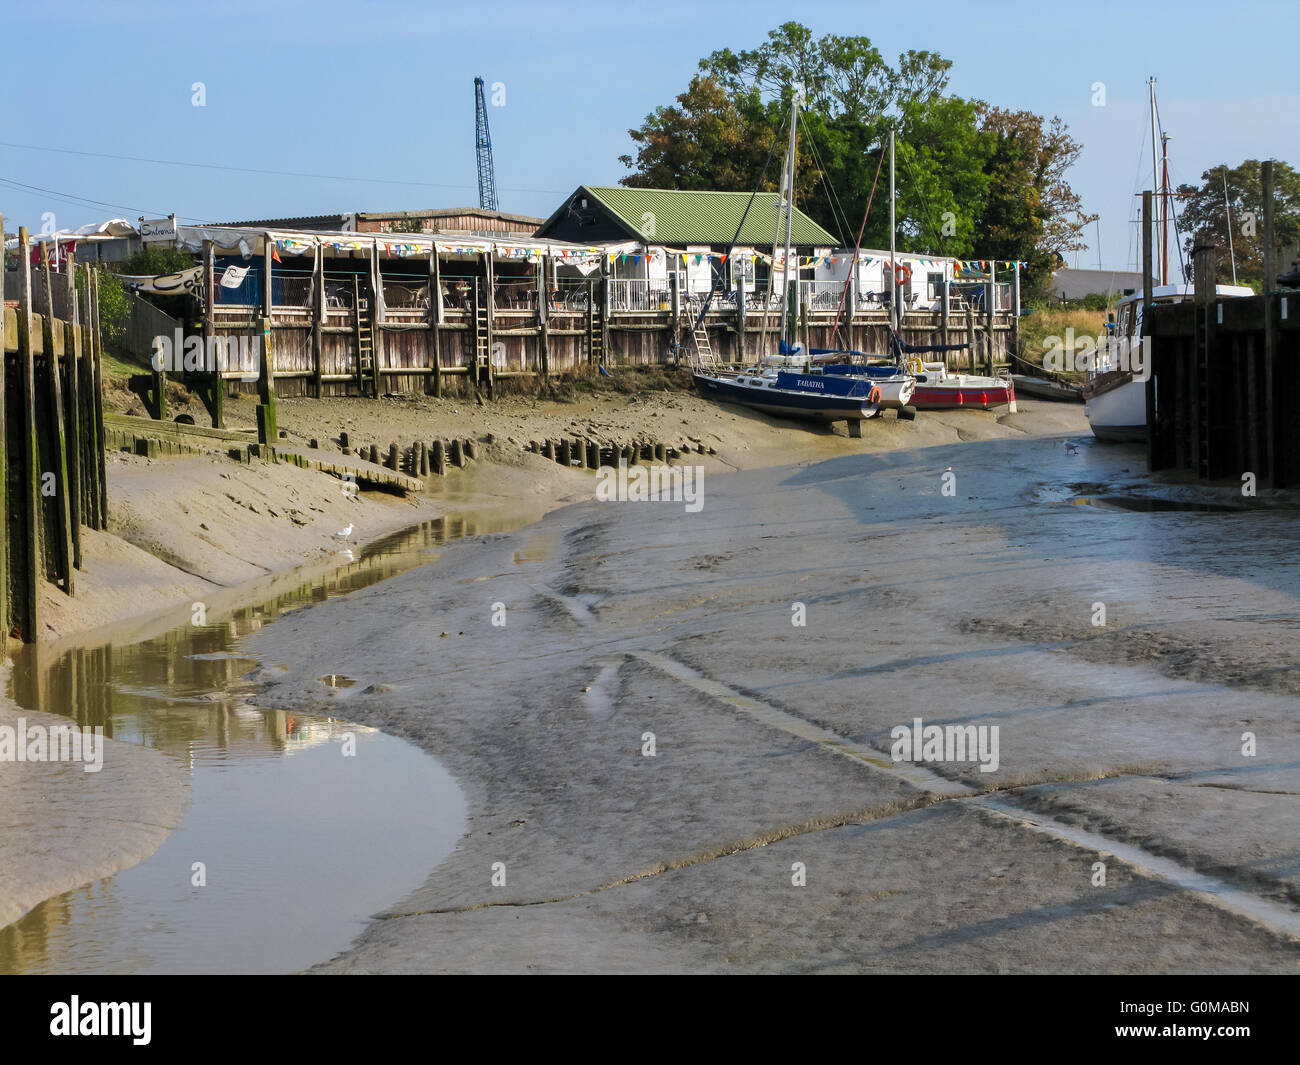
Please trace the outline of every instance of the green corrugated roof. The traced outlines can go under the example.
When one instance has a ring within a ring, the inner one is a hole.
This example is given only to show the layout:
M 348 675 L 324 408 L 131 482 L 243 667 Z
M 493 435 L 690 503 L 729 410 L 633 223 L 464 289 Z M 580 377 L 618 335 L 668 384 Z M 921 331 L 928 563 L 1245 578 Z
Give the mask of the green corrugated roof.
M 727 245 L 731 242 L 752 195 L 748 192 L 708 191 L 682 191 L 611 186 L 583 186 L 632 230 L 643 235 L 647 242 L 674 245 Z M 784 242 L 784 232 L 775 233 L 777 193 L 756 194 L 737 243 L 744 246 L 765 246 Z M 839 247 L 838 239 L 795 207 L 792 229 L 792 244 Z M 654 216 L 653 237 L 643 231 L 643 220 L 647 212 Z

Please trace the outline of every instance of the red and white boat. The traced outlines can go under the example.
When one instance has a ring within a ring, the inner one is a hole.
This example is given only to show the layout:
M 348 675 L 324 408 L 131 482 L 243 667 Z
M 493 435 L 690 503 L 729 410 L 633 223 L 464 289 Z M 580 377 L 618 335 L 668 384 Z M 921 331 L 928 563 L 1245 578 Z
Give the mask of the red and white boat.
M 910 402 L 917 410 L 965 409 L 991 409 L 1007 405 L 1010 414 L 1017 411 L 1014 384 L 1010 377 L 992 377 L 951 372 L 943 362 L 930 363 L 912 359 L 905 367 L 917 382 Z

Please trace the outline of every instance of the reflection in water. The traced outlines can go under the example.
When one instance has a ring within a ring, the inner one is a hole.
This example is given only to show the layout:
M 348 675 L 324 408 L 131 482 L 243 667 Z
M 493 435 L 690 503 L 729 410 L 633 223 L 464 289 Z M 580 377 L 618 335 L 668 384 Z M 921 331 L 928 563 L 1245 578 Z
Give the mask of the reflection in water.
M 487 519 L 449 516 L 379 540 L 342 568 L 305 577 L 293 590 L 134 644 L 68 648 L 26 647 L 15 655 L 10 697 L 21 707 L 70 717 L 115 739 L 146 745 L 180 759 L 192 772 L 193 804 L 183 823 L 151 858 L 106 880 L 49 900 L 0 933 L 0 972 L 283 972 L 310 965 L 346 947 L 366 917 L 415 888 L 464 831 L 465 807 L 458 788 L 438 763 L 402 741 L 328 717 L 254 708 L 246 700 L 253 660 L 239 655 L 237 640 L 291 610 L 360 589 L 435 559 L 434 548 L 452 539 L 518 528 L 525 515 L 493 515 Z M 193 887 L 193 862 L 204 862 L 208 886 Z M 344 735 L 354 737 L 355 755 L 345 757 Z M 332 687 L 347 687 L 351 678 L 331 674 Z

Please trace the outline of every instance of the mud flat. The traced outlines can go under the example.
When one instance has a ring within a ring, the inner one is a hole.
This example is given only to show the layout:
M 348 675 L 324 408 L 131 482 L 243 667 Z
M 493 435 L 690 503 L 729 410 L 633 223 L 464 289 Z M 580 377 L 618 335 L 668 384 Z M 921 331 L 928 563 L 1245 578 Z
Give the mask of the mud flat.
M 314 678 L 338 669 L 373 691 L 349 700 L 352 718 L 411 739 L 447 765 L 469 797 L 469 831 L 421 889 L 388 910 L 323 971 L 1286 972 L 1297 963 L 1300 752 L 1297 528 L 1287 500 L 1229 513 L 1199 510 L 1194 489 L 1146 484 L 1139 451 L 1093 445 L 1083 424 L 1063 433 L 1055 411 L 1035 430 L 1031 414 L 978 440 L 983 421 L 954 419 L 966 441 L 709 477 L 698 514 L 675 502 L 578 504 L 511 535 L 449 545 L 439 562 L 287 618 L 249 640 L 249 652 L 290 666 L 258 698 L 308 712 L 322 703 Z M 998 727 L 997 759 L 913 763 L 893 761 L 894 728 L 924 725 Z

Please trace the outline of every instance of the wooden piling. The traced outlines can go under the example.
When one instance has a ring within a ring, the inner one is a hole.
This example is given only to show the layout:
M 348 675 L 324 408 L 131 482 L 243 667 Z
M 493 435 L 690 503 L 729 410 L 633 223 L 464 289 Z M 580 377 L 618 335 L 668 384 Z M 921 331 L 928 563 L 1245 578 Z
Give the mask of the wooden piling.
M 39 631 L 39 584 L 44 572 L 41 542 L 41 510 L 39 452 L 37 437 L 35 365 L 33 346 L 33 320 L 29 233 L 26 227 L 19 227 L 20 288 L 17 320 L 18 336 L 18 359 L 22 376 L 21 392 L 23 405 L 23 465 L 18 493 L 22 508 L 22 545 L 16 553 L 22 564 L 22 575 L 13 583 L 23 591 L 14 617 L 24 642 L 35 642 Z
M 449 464 L 458 468 L 463 468 L 464 464 L 464 458 L 462 448 L 462 441 L 458 438 L 453 438 L 450 444 Z
M 74 568 L 82 569 L 81 525 L 84 519 L 84 486 L 83 467 L 85 462 L 81 379 L 82 373 L 82 336 L 75 284 L 75 266 L 71 253 L 64 258 L 64 279 L 68 320 L 64 324 L 64 357 L 68 372 L 68 393 L 66 415 L 69 455 L 68 469 L 73 558 Z
M 441 476 L 446 473 L 446 458 L 443 441 L 440 439 L 432 442 L 432 458 L 431 467 L 433 474 Z
M 312 296 L 312 322 L 311 353 L 312 365 L 311 394 L 317 398 L 322 396 L 323 329 L 327 315 L 324 285 L 324 246 L 317 245 L 314 250 Z
M 8 357 L 6 353 L 6 313 L 3 288 L 3 265 L 0 261 L 0 637 L 7 639 L 10 629 L 9 588 L 10 582 L 8 546 L 10 537 L 8 507 L 8 443 L 6 409 L 6 398 L 8 374 Z M 4 216 L 0 213 L 0 238 L 4 232 Z
M 1277 328 L 1273 319 L 1274 300 L 1270 297 L 1277 284 L 1277 273 L 1274 219 L 1274 162 L 1270 159 L 1261 163 L 1261 178 L 1263 206 L 1262 235 L 1264 314 L 1264 423 L 1266 475 L 1275 486 L 1280 482 L 1278 429 L 1280 422 L 1276 408 L 1277 351 L 1276 338 Z

